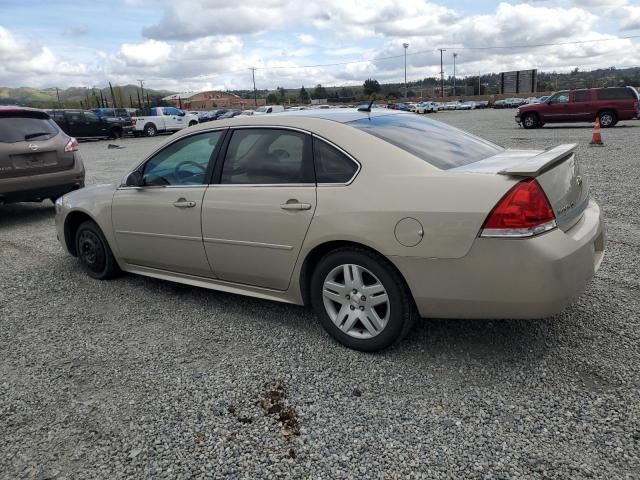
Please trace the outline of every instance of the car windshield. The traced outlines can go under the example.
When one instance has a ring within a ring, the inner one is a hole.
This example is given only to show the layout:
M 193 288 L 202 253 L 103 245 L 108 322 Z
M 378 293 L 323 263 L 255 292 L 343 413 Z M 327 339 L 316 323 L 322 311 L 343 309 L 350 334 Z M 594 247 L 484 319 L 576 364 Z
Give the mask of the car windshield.
M 265 112 L 267 111 L 267 107 L 259 107 L 254 111 L 257 112 Z
M 498 154 L 504 148 L 443 123 L 415 115 L 392 114 L 371 117 L 353 121 L 347 124 L 384 140 L 440 169 L 444 170 L 469 164 Z
M 29 112 L 14 112 L 10 113 L 0 113 L 0 143 L 13 143 L 29 140 L 40 141 L 47 140 L 58 134 L 59 130 L 53 121 L 47 117 Z

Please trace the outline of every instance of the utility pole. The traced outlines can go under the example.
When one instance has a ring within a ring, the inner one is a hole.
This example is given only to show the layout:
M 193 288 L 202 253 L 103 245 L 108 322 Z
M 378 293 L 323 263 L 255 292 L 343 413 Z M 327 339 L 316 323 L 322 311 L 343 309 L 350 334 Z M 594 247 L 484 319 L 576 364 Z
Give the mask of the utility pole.
M 141 89 L 141 96 L 144 103 L 144 90 L 143 85 L 144 79 L 140 79 L 137 81 L 139 81 Z
M 253 87 L 254 93 L 254 103 L 257 108 L 257 93 L 255 81 L 255 72 L 256 68 L 254 67 L 250 67 L 252 68 L 249 68 L 252 72 Z
M 403 43 L 404 51 L 404 85 L 405 94 L 404 96 L 406 100 L 408 96 L 407 91 L 407 50 L 409 46 L 409 43 Z
M 62 108 L 61 105 L 59 93 L 59 91 L 58 87 L 56 87 L 56 91 L 58 106 L 58 108 Z
M 455 98 L 456 94 L 456 59 L 458 55 L 457 53 L 453 53 L 453 95 Z
M 445 96 L 444 91 L 444 79 L 443 60 L 443 52 L 447 50 L 440 47 L 439 52 L 440 50 L 441 64 L 441 68 L 440 72 L 441 76 L 441 96 L 443 97 Z

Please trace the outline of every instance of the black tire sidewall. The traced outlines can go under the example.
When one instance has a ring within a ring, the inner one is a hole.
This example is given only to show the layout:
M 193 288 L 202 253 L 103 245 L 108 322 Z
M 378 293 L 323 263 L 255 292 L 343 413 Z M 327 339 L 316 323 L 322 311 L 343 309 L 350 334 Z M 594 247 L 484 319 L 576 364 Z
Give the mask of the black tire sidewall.
M 95 222 L 91 221 L 85 221 L 77 229 L 74 240 L 77 254 L 83 269 L 91 278 L 102 280 L 112 278 L 118 270 L 118 267 L 107 241 L 102 232 Z M 88 230 L 94 233 L 98 238 L 104 251 L 105 261 L 104 267 L 101 272 L 97 272 L 84 263 L 80 254 L 79 241 L 80 233 L 85 230 Z
M 155 126 L 151 124 L 147 125 L 146 125 L 144 129 L 145 135 L 149 137 L 153 137 L 156 136 L 157 132 L 157 130 Z
M 334 338 L 347 347 L 366 352 L 374 352 L 387 348 L 402 336 L 407 314 L 407 301 L 404 286 L 398 279 L 391 266 L 383 259 L 356 249 L 342 249 L 330 253 L 321 259 L 312 275 L 311 286 L 311 300 L 313 308 L 323 328 Z M 322 293 L 324 281 L 329 272 L 336 267 L 344 264 L 354 264 L 364 267 L 375 275 L 382 283 L 386 290 L 390 300 L 390 318 L 384 330 L 376 336 L 370 339 L 358 339 L 350 336 L 340 330 L 333 322 L 325 310 Z

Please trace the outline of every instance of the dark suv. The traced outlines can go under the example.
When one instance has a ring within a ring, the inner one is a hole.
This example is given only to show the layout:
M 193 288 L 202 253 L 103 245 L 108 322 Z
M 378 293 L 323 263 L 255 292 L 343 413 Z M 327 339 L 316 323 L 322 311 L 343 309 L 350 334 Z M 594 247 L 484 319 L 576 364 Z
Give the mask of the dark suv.
M 66 136 L 44 111 L 22 107 L 0 107 L 0 203 L 28 201 L 39 201 L 48 198 L 54 201 L 61 195 L 83 187 L 85 179 L 85 170 L 79 153 L 77 139 Z
M 127 121 L 114 117 L 106 117 L 100 118 L 95 112 L 76 109 L 58 109 L 54 110 L 46 110 L 51 117 L 65 133 L 76 138 L 119 138 L 125 134 L 132 131 L 132 123 L 130 117 Z
M 112 137 L 115 138 L 121 137 L 133 133 L 133 122 L 128 110 L 124 108 L 96 108 L 91 110 L 98 115 L 102 119 L 114 124 L 112 128 Z
M 612 87 L 604 88 L 583 89 L 557 92 L 543 102 L 521 106 L 516 110 L 515 121 L 526 128 L 536 128 L 541 127 L 546 123 L 558 123 L 591 122 L 598 118 L 603 128 L 612 127 L 622 120 L 629 120 L 637 117 L 640 113 L 638 92 L 632 87 Z

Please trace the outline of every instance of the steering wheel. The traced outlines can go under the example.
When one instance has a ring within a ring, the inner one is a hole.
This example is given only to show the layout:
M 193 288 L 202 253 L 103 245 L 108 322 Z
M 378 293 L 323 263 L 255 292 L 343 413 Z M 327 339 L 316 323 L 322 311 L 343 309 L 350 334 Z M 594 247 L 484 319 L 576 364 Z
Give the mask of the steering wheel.
M 206 171 L 206 167 L 202 166 L 202 165 L 190 160 L 186 160 L 176 165 L 175 170 L 175 174 L 177 178 L 181 178 L 180 170 L 183 166 L 190 165 L 194 166 L 200 170 L 204 173 Z M 191 172 L 184 172 L 190 174 L 188 175 L 193 175 L 193 173 Z

